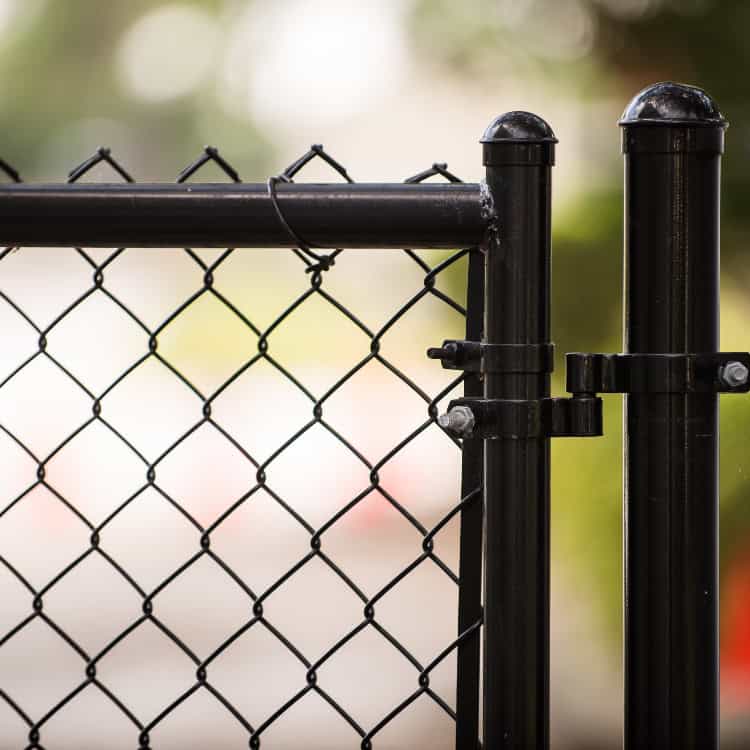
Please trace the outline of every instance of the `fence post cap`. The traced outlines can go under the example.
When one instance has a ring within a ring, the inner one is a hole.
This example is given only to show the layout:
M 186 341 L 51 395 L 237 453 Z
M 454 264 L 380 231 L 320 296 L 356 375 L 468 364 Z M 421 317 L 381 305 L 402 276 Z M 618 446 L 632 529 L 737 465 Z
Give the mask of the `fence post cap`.
M 484 144 L 505 143 L 509 142 L 518 143 L 557 143 L 558 141 L 548 123 L 537 115 L 523 111 L 510 111 L 495 118 L 485 131 L 479 142 Z
M 726 128 L 728 123 L 721 113 L 715 101 L 702 89 L 691 85 L 668 82 L 661 82 L 647 87 L 637 94 L 627 106 L 619 122 L 620 126 L 656 125 L 677 126 L 716 127 Z

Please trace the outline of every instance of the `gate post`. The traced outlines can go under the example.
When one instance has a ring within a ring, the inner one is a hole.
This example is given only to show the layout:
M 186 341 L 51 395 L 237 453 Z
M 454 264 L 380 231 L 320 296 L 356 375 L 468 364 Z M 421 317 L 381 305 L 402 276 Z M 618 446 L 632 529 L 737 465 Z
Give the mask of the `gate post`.
M 485 564 L 484 690 L 484 749 L 547 749 L 549 738 L 549 437 L 520 429 L 516 435 L 484 440 L 486 537 Z M 484 344 L 549 351 L 550 327 L 549 309 L 551 172 L 556 138 L 545 120 L 525 112 L 510 112 L 494 120 L 481 138 L 489 202 L 494 217 L 485 246 L 485 313 Z M 550 396 L 550 367 L 524 368 L 484 373 L 484 398 L 536 403 Z
M 625 395 L 625 505 L 624 509 L 625 597 L 625 750 L 708 750 L 718 747 L 718 433 L 716 392 L 646 393 Z M 701 89 L 663 82 L 643 90 L 628 106 L 621 121 L 625 159 L 625 352 L 657 354 L 716 353 L 719 341 L 719 211 L 720 161 L 727 124 L 713 101 Z

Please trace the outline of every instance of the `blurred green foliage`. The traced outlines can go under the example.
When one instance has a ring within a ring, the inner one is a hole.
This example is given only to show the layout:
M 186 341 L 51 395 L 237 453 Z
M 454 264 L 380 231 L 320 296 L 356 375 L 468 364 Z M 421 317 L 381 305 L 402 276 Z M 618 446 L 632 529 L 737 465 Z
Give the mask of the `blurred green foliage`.
M 85 126 L 92 120 L 102 144 L 111 147 L 115 156 L 123 154 L 139 179 L 164 179 L 165 175 L 177 175 L 204 143 L 221 143 L 226 150 L 235 147 L 235 165 L 244 174 L 265 174 L 273 154 L 269 142 L 247 117 L 235 118 L 217 105 L 212 86 L 208 84 L 186 96 L 152 104 L 123 94 L 116 71 L 116 52 L 124 33 L 146 12 L 169 4 L 149 0 L 101 3 L 93 0 L 14 0 L 8 26 L 0 36 L 0 129 L 3 134 L 3 153 L 23 167 L 24 178 L 62 179 L 66 170 L 89 156 L 97 143 L 91 144 L 92 133 Z M 220 0 L 181 0 L 180 6 L 194 6 L 218 17 L 226 4 Z

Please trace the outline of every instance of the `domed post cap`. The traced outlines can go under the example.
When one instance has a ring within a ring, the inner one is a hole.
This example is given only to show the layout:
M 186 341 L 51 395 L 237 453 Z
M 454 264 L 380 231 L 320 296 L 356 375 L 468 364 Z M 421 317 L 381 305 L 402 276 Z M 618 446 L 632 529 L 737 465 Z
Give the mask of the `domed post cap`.
M 728 123 L 721 113 L 716 103 L 704 90 L 694 86 L 669 82 L 661 82 L 645 88 L 634 97 L 626 108 L 619 122 L 620 126 L 641 126 L 646 125 L 714 127 L 726 128 Z
M 724 132 L 728 125 L 714 100 L 703 90 L 694 86 L 669 82 L 661 82 L 648 87 L 635 96 L 625 110 L 619 123 L 623 128 L 623 153 L 699 153 L 719 155 L 724 151 Z
M 558 143 L 557 139 L 548 123 L 540 117 L 532 113 L 521 111 L 511 111 L 496 117 L 486 129 L 480 141 L 482 144 L 511 142 L 542 143 Z
M 548 123 L 543 119 L 535 114 L 523 111 L 512 111 L 501 115 L 494 119 L 486 129 L 480 141 L 483 145 L 484 166 L 495 166 L 513 164 L 541 164 L 550 165 L 554 163 L 554 146 L 558 141 Z

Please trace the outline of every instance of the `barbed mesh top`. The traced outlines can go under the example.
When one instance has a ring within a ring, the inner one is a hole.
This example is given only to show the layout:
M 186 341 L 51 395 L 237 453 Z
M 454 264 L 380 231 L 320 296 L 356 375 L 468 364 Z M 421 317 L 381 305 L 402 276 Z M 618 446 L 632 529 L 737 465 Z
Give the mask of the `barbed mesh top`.
M 312 160 L 323 160 L 348 183 L 352 178 L 318 145 L 267 184 L 280 222 L 297 246 L 290 251 L 8 248 L 0 252 L 0 323 L 7 343 L 0 361 L 0 576 L 4 605 L 0 617 L 0 749 L 223 747 L 454 747 L 457 649 L 481 627 L 478 620 L 457 635 L 459 522 L 463 512 L 481 502 L 479 486 L 461 496 L 458 479 L 461 444 L 436 425 L 439 406 L 461 391 L 464 376 L 420 365 L 426 347 L 447 332 L 463 338 L 465 310 L 450 293 L 464 286 L 470 249 L 447 252 L 314 251 L 287 221 L 275 185 L 291 179 Z M 215 149 L 210 147 L 177 178 L 184 183 L 210 165 L 237 183 L 241 178 Z M 70 173 L 72 183 L 105 166 L 120 180 L 133 180 L 105 148 Z M 457 180 L 442 164 L 406 181 Z M 0 161 L 8 180 L 21 181 L 14 169 Z

